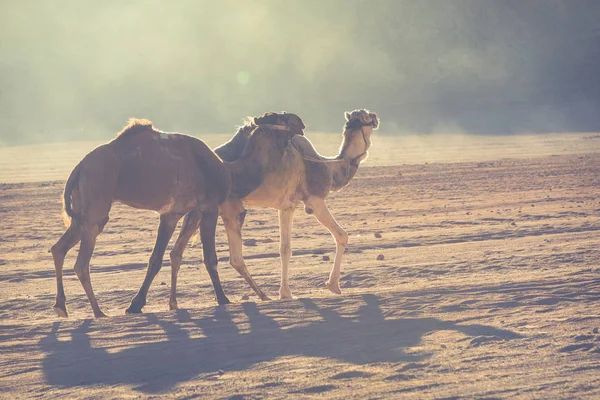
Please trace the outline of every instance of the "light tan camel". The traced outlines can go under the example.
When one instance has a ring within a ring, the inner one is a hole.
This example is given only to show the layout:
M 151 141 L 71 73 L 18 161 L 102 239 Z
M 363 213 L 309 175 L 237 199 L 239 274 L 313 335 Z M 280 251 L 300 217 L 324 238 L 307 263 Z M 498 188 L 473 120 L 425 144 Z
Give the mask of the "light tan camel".
M 153 210 L 160 214 L 160 222 L 156 241 L 143 284 L 127 310 L 128 314 L 140 312 L 146 301 L 146 296 L 153 279 L 161 268 L 164 252 L 179 220 L 189 212 L 196 216 L 195 229 L 200 228 L 205 264 L 213 284 L 218 304 L 230 303 L 222 289 L 217 270 L 217 258 L 215 248 L 215 231 L 219 205 L 229 196 L 234 199 L 243 197 L 259 186 L 262 181 L 260 166 L 253 157 L 261 155 L 261 147 L 278 141 L 282 147 L 290 139 L 279 133 L 280 128 L 291 134 L 286 125 L 255 127 L 258 132 L 249 139 L 247 147 L 253 151 L 242 155 L 237 162 L 225 165 L 214 152 L 199 139 L 183 134 L 167 133 L 156 130 L 148 120 L 132 120 L 112 141 L 93 150 L 72 171 L 66 183 L 63 196 L 65 221 L 67 230 L 51 250 L 55 264 L 57 283 L 57 294 L 54 309 L 59 316 L 68 317 L 62 278 L 64 259 L 68 251 L 81 240 L 81 244 L 75 266 L 75 271 L 87 295 L 96 318 L 106 316 L 99 307 L 92 288 L 89 271 L 89 264 L 97 237 L 108 221 L 108 216 L 113 202 L 118 201 L 135 208 Z M 240 273 L 256 290 L 261 291 L 243 268 Z M 232 181 L 236 183 L 236 189 L 230 192 Z
M 270 157 L 261 160 L 263 175 L 262 184 L 255 190 L 241 199 L 229 198 L 219 206 L 226 230 L 230 248 L 230 263 L 237 270 L 247 270 L 242 255 L 242 244 L 241 231 L 245 214 L 244 204 L 251 206 L 269 207 L 279 210 L 281 271 L 280 299 L 292 299 L 288 281 L 288 268 L 291 255 L 291 229 L 294 210 L 300 202 L 304 203 L 306 212 L 314 215 L 321 224 L 329 230 L 336 242 L 336 253 L 332 270 L 325 286 L 332 292 L 341 294 L 339 283 L 342 257 L 348 242 L 348 235 L 331 214 L 324 201 L 331 191 L 337 191 L 345 187 L 355 174 L 361 162 L 367 158 L 367 152 L 371 144 L 372 131 L 380 125 L 376 114 L 367 110 L 356 110 L 345 114 L 347 120 L 344 128 L 342 144 L 338 155 L 330 158 L 319 155 L 308 139 L 301 135 L 293 135 L 283 154 L 277 152 L 265 151 Z M 214 150 L 226 161 L 234 161 L 242 154 L 249 127 L 242 127 L 231 141 Z M 193 223 L 186 223 L 175 246 L 179 263 L 188 240 L 198 227 Z M 175 285 L 172 285 L 170 303 L 171 309 L 177 308 Z M 172 270 L 172 281 L 176 282 L 178 267 Z M 185 217 L 187 222 L 195 219 L 193 213 Z M 265 298 L 264 294 L 253 287 L 261 299 Z
M 222 152 L 224 164 L 232 173 L 232 189 L 228 199 L 234 206 L 221 210 L 223 219 L 228 227 L 232 224 L 241 228 L 246 212 L 243 207 L 236 207 L 243 199 L 263 184 L 272 172 L 272 168 L 283 163 L 287 156 L 292 137 L 303 136 L 304 123 L 297 115 L 284 112 L 280 113 L 268 112 L 259 117 L 248 118 L 245 124 L 239 128 L 236 134 L 227 144 L 227 149 Z M 177 277 L 182 261 L 183 253 L 187 244 L 198 228 L 201 219 L 197 211 L 192 211 L 186 215 L 178 238 L 170 254 L 172 275 L 169 308 L 173 310 L 178 308 L 176 299 Z M 230 251 L 230 263 L 249 284 L 262 301 L 269 299 L 258 286 L 250 275 L 242 258 L 236 256 L 239 250 L 241 255 L 241 231 L 227 230 Z

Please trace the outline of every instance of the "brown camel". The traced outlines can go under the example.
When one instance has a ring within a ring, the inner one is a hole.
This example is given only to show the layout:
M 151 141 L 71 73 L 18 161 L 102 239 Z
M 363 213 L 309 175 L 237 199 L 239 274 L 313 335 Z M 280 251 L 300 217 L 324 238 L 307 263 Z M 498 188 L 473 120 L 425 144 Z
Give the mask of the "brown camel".
M 269 207 L 279 210 L 280 240 L 280 252 L 282 265 L 280 295 L 281 300 L 293 298 L 288 283 L 288 268 L 291 255 L 291 229 L 294 210 L 300 202 L 304 203 L 306 212 L 314 215 L 321 224 L 329 230 L 336 242 L 336 252 L 333 269 L 325 286 L 332 292 L 341 294 L 339 283 L 342 257 L 348 242 L 348 235 L 331 214 L 324 201 L 331 191 L 337 191 L 346 186 L 355 174 L 361 162 L 367 158 L 367 152 L 371 144 L 371 134 L 378 126 L 379 122 L 376 114 L 367 110 L 356 110 L 345 114 L 347 120 L 344 128 L 342 144 L 338 155 L 330 158 L 319 155 L 308 139 L 301 135 L 293 135 L 283 152 L 263 148 L 263 154 L 269 155 L 268 159 L 261 156 L 262 183 L 257 189 L 240 199 L 230 197 L 218 207 L 226 228 L 230 249 L 230 264 L 239 271 L 246 269 L 242 254 L 242 244 L 241 231 L 245 214 L 244 204 L 251 206 Z M 247 151 L 245 143 L 248 139 L 248 131 L 252 128 L 247 126 L 241 128 L 229 142 L 215 149 L 216 153 L 226 161 L 234 161 Z M 178 265 L 172 271 L 172 282 L 176 282 L 178 269 L 185 246 L 197 227 L 195 214 L 191 213 L 186 217 L 184 226 L 175 246 Z M 175 283 L 171 289 L 170 306 L 172 310 L 177 308 Z M 260 298 L 265 299 L 264 294 L 253 286 Z
M 89 263 L 94 249 L 96 238 L 108 221 L 108 216 L 113 202 L 118 201 L 135 208 L 153 210 L 160 214 L 160 221 L 156 243 L 152 252 L 143 284 L 127 310 L 130 314 L 140 312 L 146 301 L 146 296 L 153 279 L 161 268 L 164 252 L 179 220 L 188 213 L 195 215 L 194 227 L 200 230 L 205 265 L 213 284 L 218 304 L 230 303 L 222 289 L 217 269 L 217 258 L 215 248 L 215 231 L 219 205 L 229 196 L 233 198 L 242 198 L 260 185 L 262 177 L 259 166 L 253 158 L 245 154 L 236 162 L 225 165 L 214 152 L 200 140 L 188 135 L 157 131 L 148 120 L 132 120 L 112 141 L 93 150 L 72 171 L 66 183 L 63 197 L 65 222 L 67 230 L 51 250 L 54 259 L 57 281 L 57 295 L 54 309 L 59 316 L 68 317 L 62 278 L 63 263 L 67 252 L 81 240 L 81 244 L 75 266 L 75 271 L 88 297 L 96 317 L 106 316 L 99 307 L 92 288 L 89 271 Z M 260 147 L 278 140 L 283 143 L 289 140 L 278 133 L 278 129 L 289 129 L 281 126 L 258 126 L 247 146 L 256 155 L 261 154 Z M 255 288 L 255 282 L 249 276 L 245 279 Z M 235 190 L 231 192 L 231 181 L 236 182 Z M 247 270 L 239 270 L 241 275 L 247 274 Z

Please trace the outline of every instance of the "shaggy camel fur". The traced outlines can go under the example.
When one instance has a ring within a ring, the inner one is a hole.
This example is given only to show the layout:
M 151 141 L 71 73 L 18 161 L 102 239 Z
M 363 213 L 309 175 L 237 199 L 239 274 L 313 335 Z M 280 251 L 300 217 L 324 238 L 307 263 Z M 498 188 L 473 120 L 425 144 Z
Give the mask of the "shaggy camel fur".
M 367 110 L 356 110 L 345 114 L 347 120 L 344 128 L 342 144 L 338 155 L 330 158 L 319 155 L 308 139 L 301 135 L 292 135 L 290 142 L 283 153 L 279 152 L 265 151 L 271 157 L 262 160 L 263 179 L 260 186 L 242 199 L 229 198 L 219 206 L 226 229 L 230 248 L 230 263 L 237 269 L 246 269 L 242 254 L 241 230 L 244 220 L 245 212 L 244 205 L 275 208 L 279 211 L 281 270 L 281 285 L 279 293 L 281 299 L 292 299 L 288 281 L 288 268 L 291 255 L 291 229 L 294 210 L 300 202 L 304 203 L 306 212 L 314 215 L 319 222 L 330 231 L 336 242 L 336 253 L 332 270 L 325 286 L 332 292 L 341 294 L 339 283 L 342 257 L 348 242 L 348 235 L 331 214 L 324 201 L 331 191 L 338 191 L 348 184 L 355 174 L 361 162 L 367 158 L 372 132 L 380 125 L 376 114 Z M 241 156 L 251 127 L 242 127 L 231 141 L 214 150 L 225 160 L 232 161 Z M 197 227 L 194 223 L 188 223 L 182 231 L 176 245 L 180 258 L 189 239 Z M 170 301 L 171 310 L 177 308 L 175 287 L 173 284 Z M 172 271 L 172 282 L 177 280 L 178 268 Z M 267 298 L 262 292 L 253 287 L 261 299 Z M 192 220 L 196 217 L 193 214 L 186 216 L 186 220 Z
M 215 248 L 215 231 L 219 205 L 229 196 L 240 199 L 255 189 L 261 182 L 260 165 L 249 155 L 245 154 L 236 162 L 225 165 L 214 152 L 200 140 L 188 135 L 162 132 L 155 129 L 149 120 L 133 120 L 112 141 L 93 150 L 74 168 L 66 183 L 63 197 L 66 232 L 52 248 L 57 280 L 57 295 L 54 309 L 59 316 L 68 317 L 62 278 L 63 263 L 67 252 L 81 240 L 81 244 L 75 266 L 75 271 L 87 295 L 96 318 L 105 316 L 98 305 L 90 282 L 89 265 L 97 237 L 108 221 L 108 216 L 113 202 L 119 201 L 135 208 L 153 210 L 160 214 L 160 221 L 156 243 L 152 252 L 143 284 L 127 310 L 128 314 L 140 312 L 146 301 L 146 296 L 153 279 L 161 268 L 164 252 L 179 220 L 188 213 L 196 215 L 195 230 L 199 225 L 204 257 L 204 262 L 213 284 L 218 304 L 230 303 L 222 289 L 217 270 L 217 258 Z M 271 127 L 265 126 L 246 145 L 254 154 L 261 154 L 260 149 L 263 145 L 274 141 L 287 142 L 289 138 L 282 137 L 277 131 L 281 126 Z M 252 285 L 256 285 L 245 269 L 238 272 Z M 236 182 L 236 189 L 230 192 L 231 181 Z

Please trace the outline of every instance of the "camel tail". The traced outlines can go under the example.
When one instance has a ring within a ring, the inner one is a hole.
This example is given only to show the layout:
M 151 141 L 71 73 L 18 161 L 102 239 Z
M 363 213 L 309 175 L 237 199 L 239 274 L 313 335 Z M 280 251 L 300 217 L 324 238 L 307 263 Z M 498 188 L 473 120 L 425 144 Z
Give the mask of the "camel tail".
M 220 204 L 224 202 L 228 198 L 231 187 L 231 177 L 228 170 L 224 166 L 223 162 L 204 142 L 200 141 L 196 144 L 194 151 L 196 158 L 196 163 L 201 170 L 205 178 L 207 185 L 207 200 L 216 201 Z
M 72 209 L 72 202 L 71 195 L 74 188 L 79 181 L 80 163 L 73 170 L 69 176 L 66 182 L 63 194 L 63 219 L 66 227 L 69 228 L 71 225 L 73 220 L 77 220 L 78 216 Z

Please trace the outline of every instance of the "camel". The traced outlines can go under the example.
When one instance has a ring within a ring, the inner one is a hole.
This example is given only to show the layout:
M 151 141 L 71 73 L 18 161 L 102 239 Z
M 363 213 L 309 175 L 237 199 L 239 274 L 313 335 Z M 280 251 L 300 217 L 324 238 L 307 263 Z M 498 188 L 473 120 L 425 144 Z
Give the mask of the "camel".
M 161 267 L 165 250 L 179 220 L 185 215 L 191 213 L 195 216 L 194 227 L 200 230 L 205 266 L 210 276 L 218 304 L 230 303 L 223 291 L 217 269 L 217 258 L 215 248 L 215 233 L 219 205 L 228 198 L 242 198 L 259 186 L 262 178 L 260 166 L 253 157 L 262 155 L 260 148 L 265 144 L 279 143 L 283 146 L 289 139 L 277 131 L 283 129 L 291 136 L 288 119 L 300 118 L 291 114 L 282 117 L 288 125 L 254 125 L 255 134 L 248 140 L 247 147 L 253 151 L 243 155 L 235 162 L 225 164 L 203 141 L 188 135 L 158 131 L 149 120 L 132 119 L 113 140 L 94 149 L 73 169 L 65 185 L 63 196 L 63 215 L 67 230 L 51 249 L 56 270 L 57 294 L 54 309 L 59 317 L 68 317 L 62 275 L 65 256 L 72 247 L 81 242 L 75 266 L 75 271 L 90 302 L 95 317 L 105 317 L 98 304 L 92 288 L 89 271 L 89 264 L 98 234 L 102 232 L 108 220 L 112 204 L 117 201 L 135 208 L 152 210 L 161 215 L 157 237 L 142 285 L 126 312 L 139 313 L 145 304 L 150 285 Z M 245 279 L 255 288 L 254 280 L 249 276 Z M 243 277 L 248 271 L 241 269 L 240 273 Z M 235 190 L 230 189 L 235 181 Z
M 316 151 L 309 140 L 304 135 L 292 135 L 284 152 L 274 152 L 263 149 L 264 154 L 269 155 L 268 159 L 262 158 L 261 165 L 263 176 L 259 187 L 242 198 L 229 198 L 218 207 L 225 226 L 230 248 L 230 263 L 238 272 L 247 270 L 243 257 L 241 230 L 246 212 L 244 205 L 278 209 L 280 232 L 281 281 L 279 293 L 281 299 L 293 299 L 288 280 L 288 269 L 291 256 L 291 231 L 294 212 L 299 203 L 304 203 L 306 213 L 313 215 L 332 235 L 336 244 L 336 252 L 332 269 L 326 286 L 332 293 L 341 294 L 339 286 L 342 257 L 348 242 L 348 235 L 331 214 L 325 203 L 325 199 L 331 191 L 338 191 L 345 187 L 354 176 L 360 164 L 367 158 L 373 130 L 378 128 L 379 121 L 375 113 L 363 109 L 345 113 L 346 121 L 343 133 L 343 139 L 339 154 L 334 157 L 324 157 Z M 172 269 L 172 282 L 170 300 L 170 309 L 177 309 L 175 284 L 184 249 L 197 227 L 197 217 L 193 212 L 185 216 L 184 225 L 174 248 L 174 256 L 178 261 L 177 267 Z M 244 154 L 251 127 L 246 126 L 241 128 L 229 142 L 214 150 L 225 161 L 234 161 Z M 268 299 L 257 287 L 251 286 L 262 300 Z
M 238 230 L 227 229 L 230 258 L 230 263 L 239 274 L 244 278 L 261 300 L 269 300 L 268 296 L 260 289 L 249 273 L 241 255 L 241 229 L 246 213 L 244 208 L 238 206 L 244 198 L 257 189 L 272 172 L 272 168 L 283 163 L 288 152 L 289 144 L 294 137 L 303 136 L 304 123 L 297 115 L 284 112 L 280 113 L 268 112 L 259 117 L 248 117 L 244 125 L 240 126 L 232 139 L 227 143 L 227 147 L 221 151 L 221 156 L 225 166 L 232 172 L 232 189 L 227 201 L 231 201 L 232 206 L 220 210 L 223 221 L 226 221 L 226 226 L 239 226 Z M 184 250 L 191 238 L 198 229 L 201 218 L 195 209 L 185 216 L 180 233 L 170 254 L 171 266 L 171 285 L 169 305 L 171 310 L 178 309 L 176 297 L 177 277 L 182 262 Z M 256 140 L 259 135 L 262 140 Z M 264 133 L 266 127 L 268 135 Z

